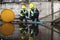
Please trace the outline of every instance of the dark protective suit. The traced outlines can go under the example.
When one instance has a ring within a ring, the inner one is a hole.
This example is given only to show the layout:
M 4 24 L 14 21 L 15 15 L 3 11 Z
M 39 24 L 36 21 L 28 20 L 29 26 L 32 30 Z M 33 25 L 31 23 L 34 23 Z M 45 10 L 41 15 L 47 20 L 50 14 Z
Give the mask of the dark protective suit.
M 22 22 L 25 17 L 25 20 L 27 15 L 28 17 L 28 11 L 24 9 L 25 10 L 21 10 L 20 15 L 20 19 Z
M 39 12 L 37 8 L 33 8 L 35 9 L 31 9 L 30 12 L 30 17 L 32 20 L 33 22 L 36 18 L 36 21 L 40 21 L 38 20 L 39 14 Z

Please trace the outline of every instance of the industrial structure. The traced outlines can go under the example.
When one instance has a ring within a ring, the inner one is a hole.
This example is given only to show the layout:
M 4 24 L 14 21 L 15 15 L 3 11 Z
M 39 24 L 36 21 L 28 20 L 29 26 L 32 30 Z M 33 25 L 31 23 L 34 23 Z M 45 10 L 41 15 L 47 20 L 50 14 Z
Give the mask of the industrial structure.
M 3 40 L 60 40 L 60 0 L 0 0 L 0 39 Z

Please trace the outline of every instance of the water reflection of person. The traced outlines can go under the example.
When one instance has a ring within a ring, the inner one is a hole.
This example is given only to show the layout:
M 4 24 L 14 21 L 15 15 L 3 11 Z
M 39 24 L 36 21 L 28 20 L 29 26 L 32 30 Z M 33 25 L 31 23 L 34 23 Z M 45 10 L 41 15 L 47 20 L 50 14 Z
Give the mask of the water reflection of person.
M 36 25 L 32 24 L 30 27 L 30 36 L 33 37 L 34 35 L 37 36 L 39 32 L 38 27 L 38 25 Z
M 19 28 L 21 35 L 21 40 L 25 39 L 24 40 L 26 39 L 26 35 L 28 31 L 27 26 L 23 24 L 20 24 L 20 28 Z

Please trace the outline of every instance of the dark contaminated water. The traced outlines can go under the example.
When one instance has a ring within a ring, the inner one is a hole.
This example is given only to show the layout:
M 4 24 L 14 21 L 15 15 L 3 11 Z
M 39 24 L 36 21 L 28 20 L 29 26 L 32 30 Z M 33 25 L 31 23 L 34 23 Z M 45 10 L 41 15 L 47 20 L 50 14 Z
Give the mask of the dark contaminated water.
M 50 23 L 49 23 L 42 25 L 30 24 L 28 25 L 21 23 L 22 24 L 18 23 L 4 23 L 0 22 L 0 40 L 60 40 L 60 29 L 57 28 L 50 25 Z

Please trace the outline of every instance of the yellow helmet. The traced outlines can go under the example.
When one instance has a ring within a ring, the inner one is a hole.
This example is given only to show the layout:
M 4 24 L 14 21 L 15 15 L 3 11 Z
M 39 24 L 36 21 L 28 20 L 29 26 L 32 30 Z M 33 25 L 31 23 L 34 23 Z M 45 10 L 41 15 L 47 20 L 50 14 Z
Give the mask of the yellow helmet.
M 22 9 L 25 9 L 26 7 L 26 5 L 22 5 Z
M 32 8 L 34 8 L 34 4 L 30 3 L 29 7 Z

